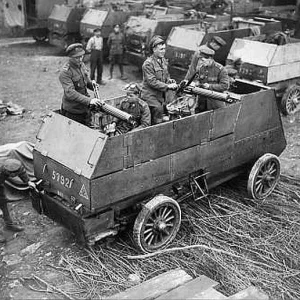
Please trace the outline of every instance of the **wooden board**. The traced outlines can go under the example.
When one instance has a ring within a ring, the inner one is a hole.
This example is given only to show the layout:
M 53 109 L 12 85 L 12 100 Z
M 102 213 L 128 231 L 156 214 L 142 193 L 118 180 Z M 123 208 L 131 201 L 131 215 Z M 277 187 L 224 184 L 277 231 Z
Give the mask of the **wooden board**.
M 130 288 L 125 291 L 106 299 L 128 299 L 132 300 L 137 299 L 141 300 L 145 299 L 146 300 L 155 299 L 160 296 L 177 287 L 184 284 L 193 278 L 184 271 L 179 269 L 175 269 L 162 274 L 144 282 L 137 286 Z
M 202 275 L 198 277 L 175 289 L 174 289 L 167 293 L 162 295 L 155 300 L 174 300 L 179 299 L 177 300 L 186 299 L 195 299 L 195 294 L 198 297 L 201 293 L 204 294 L 206 293 L 204 292 L 218 285 L 218 282 L 215 281 L 203 275 Z M 198 299 L 203 299 L 201 298 L 197 298 Z M 208 299 L 210 298 L 205 298 Z

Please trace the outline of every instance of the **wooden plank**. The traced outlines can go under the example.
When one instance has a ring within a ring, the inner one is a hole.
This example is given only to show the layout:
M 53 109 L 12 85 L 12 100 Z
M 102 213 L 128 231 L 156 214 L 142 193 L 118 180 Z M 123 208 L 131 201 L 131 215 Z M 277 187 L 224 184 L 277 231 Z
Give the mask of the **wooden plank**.
M 258 290 L 256 287 L 252 286 L 251 286 L 229 297 L 228 299 L 233 300 L 267 300 L 269 299 L 268 295 L 263 292 Z
M 202 275 L 195 279 L 190 281 L 185 284 L 174 289 L 167 293 L 160 296 L 160 297 L 156 298 L 156 300 L 163 300 L 190 299 L 195 298 L 195 295 L 198 295 L 218 285 L 218 282 L 214 281 L 206 276 Z M 206 299 L 210 299 L 212 298 L 208 298 Z
M 210 288 L 203 292 L 197 293 L 191 298 L 188 299 L 192 300 L 190 299 L 201 300 L 206 300 L 210 299 L 211 300 L 215 300 L 228 299 L 228 297 L 227 297 L 221 293 L 217 291 L 212 288 Z
M 130 288 L 125 291 L 107 298 L 108 299 L 126 299 L 135 300 L 133 299 L 146 300 L 155 299 L 161 295 L 183 284 L 184 284 L 193 278 L 184 271 L 180 269 L 175 269 L 164 273 L 144 282 L 137 286 Z

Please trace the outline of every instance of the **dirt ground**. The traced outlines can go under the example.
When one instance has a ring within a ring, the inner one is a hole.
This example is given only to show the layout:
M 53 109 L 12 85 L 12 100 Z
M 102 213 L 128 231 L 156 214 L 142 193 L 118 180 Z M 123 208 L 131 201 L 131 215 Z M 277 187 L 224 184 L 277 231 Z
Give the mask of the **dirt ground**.
M 26 199 L 12 204 L 13 217 L 25 225 L 25 231 L 15 235 L 5 232 L 9 242 L 0 250 L 0 299 L 51 299 L 66 298 L 63 294 L 56 290 L 56 293 L 46 293 L 56 288 L 68 291 L 69 295 L 76 289 L 71 278 L 67 277 L 60 269 L 60 262 L 61 256 L 77 255 L 84 255 L 84 250 L 75 243 L 73 236 L 69 232 L 46 217 L 39 215 L 32 209 L 30 200 Z M 9 116 L 0 122 L 0 145 L 8 143 L 23 141 L 35 142 L 35 137 L 42 119 L 48 112 L 60 108 L 62 89 L 58 80 L 59 71 L 67 58 L 61 55 L 57 48 L 44 44 L 37 44 L 32 41 L 25 40 L 19 44 L 15 43 L 10 44 L 11 40 L 3 39 L 0 42 L 0 100 L 7 102 L 11 101 L 24 107 L 27 111 L 21 116 Z M 295 176 L 300 176 L 300 112 L 294 117 L 282 117 L 288 145 L 286 149 L 280 158 L 282 163 L 282 173 Z M 141 81 L 141 75 L 135 66 L 124 66 L 128 80 L 124 81 L 119 79 L 119 70 L 115 69 L 115 79 L 108 81 L 108 66 L 105 65 L 103 78 L 107 83 L 100 91 L 104 99 L 124 94 L 122 90 L 125 84 L 134 81 Z M 46 281 L 49 285 L 42 284 L 42 280 Z

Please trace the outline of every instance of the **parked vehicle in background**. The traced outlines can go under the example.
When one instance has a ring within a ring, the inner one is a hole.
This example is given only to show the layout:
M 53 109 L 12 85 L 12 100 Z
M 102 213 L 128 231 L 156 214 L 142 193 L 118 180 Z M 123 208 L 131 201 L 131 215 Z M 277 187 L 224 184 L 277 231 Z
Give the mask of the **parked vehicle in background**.
M 154 35 L 160 35 L 166 39 L 169 33 L 173 27 L 186 24 L 196 24 L 200 21 L 197 19 L 186 18 L 183 14 L 164 14 L 166 15 L 157 16 L 153 19 L 142 16 L 131 16 L 128 20 L 124 31 L 126 40 L 126 49 L 127 47 L 126 56 L 128 61 L 140 67 L 149 54 L 149 43 L 151 39 Z
M 5 22 L 8 27 L 21 29 L 26 34 L 31 34 L 35 40 L 40 41 L 44 41 L 48 39 L 48 31 L 47 20 L 55 4 L 62 4 L 69 1 L 62 0 L 5 0 L 3 4 L 3 8 L 4 12 Z M 69 0 L 71 4 L 76 1 Z
M 178 26 L 179 27 L 173 27 L 166 42 L 166 58 L 168 58 L 171 77 L 177 80 L 182 80 L 187 72 L 193 54 L 200 46 L 212 40 L 214 36 L 221 37 L 227 44 L 215 53 L 214 59 L 221 64 L 225 64 L 230 48 L 235 38 L 240 38 L 257 35 L 259 36 L 282 30 L 281 22 L 274 19 L 255 17 L 253 18 L 233 18 L 232 21 L 227 20 L 228 23 L 220 22 L 219 18 L 215 19 L 208 18 L 203 22 L 199 24 Z
M 300 110 L 300 39 L 289 38 L 289 43 L 282 45 L 273 44 L 243 39 L 235 39 L 228 55 L 227 61 L 230 63 L 237 59 L 241 59 L 241 66 L 238 72 L 238 77 L 247 82 L 256 82 L 257 85 L 271 87 L 275 89 L 278 102 L 283 114 L 290 115 L 295 113 Z
M 72 43 L 81 41 L 80 30 L 80 21 L 86 9 L 84 6 L 78 5 L 72 5 L 74 6 L 66 5 L 55 5 L 48 19 L 49 43 L 58 47 L 62 49 L 66 49 L 68 45 L 72 44 Z

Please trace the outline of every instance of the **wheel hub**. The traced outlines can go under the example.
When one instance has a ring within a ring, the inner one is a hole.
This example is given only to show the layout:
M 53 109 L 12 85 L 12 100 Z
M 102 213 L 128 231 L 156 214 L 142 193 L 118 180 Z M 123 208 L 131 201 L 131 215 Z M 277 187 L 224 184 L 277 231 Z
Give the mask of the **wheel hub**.
M 156 221 L 154 225 L 154 228 L 158 231 L 163 231 L 165 230 L 167 226 L 165 221 L 161 219 L 160 219 L 156 220 Z

